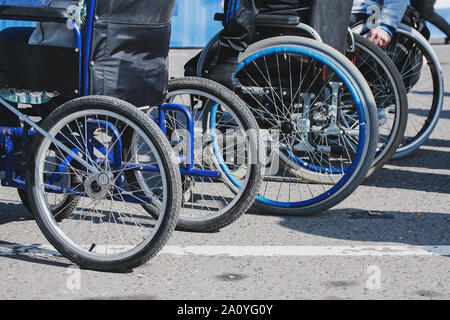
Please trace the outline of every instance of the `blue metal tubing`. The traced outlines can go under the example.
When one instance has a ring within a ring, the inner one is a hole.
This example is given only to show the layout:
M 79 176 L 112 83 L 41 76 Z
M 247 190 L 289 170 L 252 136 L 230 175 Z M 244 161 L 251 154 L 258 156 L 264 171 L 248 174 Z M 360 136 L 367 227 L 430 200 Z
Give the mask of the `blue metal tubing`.
M 221 176 L 219 172 L 215 171 L 199 170 L 195 169 L 187 170 L 189 169 L 180 168 L 180 173 L 183 175 L 189 176 L 208 177 L 217 179 Z M 123 169 L 125 170 L 136 171 L 159 172 L 160 170 L 157 166 L 149 165 L 142 165 L 138 164 L 124 163 L 123 165 Z
M 4 160 L 5 166 L 4 170 L 5 174 L 5 178 L 2 181 L 2 185 L 6 186 L 7 185 L 9 186 L 15 183 L 14 174 L 14 169 L 13 158 L 12 153 L 14 149 L 13 143 L 11 139 L 13 137 L 23 137 L 24 135 L 23 128 L 21 127 L 16 128 L 12 127 L 0 127 L 0 145 L 3 150 L 4 154 Z M 37 132 L 33 130 L 28 130 L 26 134 L 30 136 L 33 135 Z M 21 177 L 16 177 L 19 179 Z
M 122 166 L 122 142 L 121 138 L 120 133 L 117 128 L 110 123 L 106 121 L 98 120 L 94 120 L 90 119 L 88 122 L 88 130 L 96 129 L 90 126 L 96 125 L 97 127 L 104 126 L 108 130 L 113 133 L 114 133 L 115 139 L 113 143 L 113 167 L 118 171 Z M 107 151 L 102 143 L 95 139 L 91 135 L 92 141 L 92 146 L 96 147 L 100 152 L 109 158 L 109 155 L 106 154 Z
M 8 179 L 6 178 L 1 180 L 1 185 L 3 186 L 10 187 L 18 189 L 25 189 L 26 187 L 25 182 L 21 180 L 15 179 Z
M 190 171 L 194 170 L 193 166 L 194 158 L 194 121 L 192 115 L 190 111 L 186 106 L 175 104 L 164 104 L 159 107 L 159 124 L 164 133 L 166 132 L 165 123 L 164 124 L 165 114 L 164 116 L 165 111 L 179 111 L 183 113 L 186 119 L 187 124 L 188 136 L 189 134 L 187 146 L 188 150 L 187 149 L 188 156 L 187 154 L 186 162 L 187 170 Z
M 180 171 L 181 175 L 186 176 L 208 177 L 211 178 L 215 179 L 219 179 L 221 176 L 221 174 L 217 171 L 200 170 L 194 169 L 188 169 L 180 168 Z
M 73 26 L 76 39 L 76 49 L 78 50 L 79 60 L 78 73 L 79 71 L 78 91 L 79 94 L 81 92 L 82 80 L 82 71 L 83 57 L 81 53 L 82 47 L 82 34 L 80 29 L 78 25 L 72 19 L 71 24 Z
M 122 166 L 122 143 L 119 131 L 110 123 L 105 121 L 88 119 L 87 126 L 88 137 L 83 138 L 87 144 L 88 151 L 92 160 L 97 164 L 101 164 L 101 162 L 97 160 L 94 154 L 94 148 L 107 157 L 108 162 L 112 162 L 112 167 L 118 171 Z M 94 130 L 100 127 L 104 127 L 108 131 L 114 133 L 115 139 L 113 143 L 113 148 L 112 152 L 108 152 L 107 148 L 99 141 L 93 137 Z M 76 147 L 72 151 L 77 154 L 83 147 L 78 139 L 74 137 L 70 138 L 58 134 L 57 138 L 62 141 L 64 140 Z M 58 168 L 58 172 L 62 173 L 66 170 L 67 166 L 74 158 L 69 155 L 67 155 L 64 162 L 62 162 Z M 59 176 L 57 173 L 54 173 L 47 182 L 47 183 L 51 184 L 55 182 Z M 85 156 L 85 161 L 90 161 L 86 158 Z M 120 183 L 120 179 L 118 179 L 118 184 Z
M 164 108 L 160 107 L 159 108 L 159 118 L 156 122 L 158 123 L 160 128 L 164 135 L 165 134 L 166 134 L 165 117 L 165 112 Z
M 106 197 L 106 199 L 138 204 L 151 203 L 151 199 L 148 197 L 137 195 L 122 193 L 115 193 L 111 196 Z M 50 185 L 46 185 L 44 189 L 48 192 L 58 194 L 64 194 L 82 197 L 87 197 L 86 193 L 71 188 L 67 188 Z M 2 185 L 19 189 L 23 189 L 26 188 L 25 182 L 15 179 L 7 184 L 2 184 Z
M 194 138 L 195 140 L 194 131 L 194 121 L 192 117 L 192 113 L 190 111 L 187 107 L 183 105 L 173 104 L 164 104 L 159 107 L 159 119 L 152 119 L 158 123 L 162 131 L 166 134 L 165 117 L 165 111 L 178 111 L 182 112 L 186 119 L 187 124 L 188 136 L 189 134 L 187 146 L 188 150 L 187 152 L 188 154 L 185 160 L 186 168 L 180 168 L 181 175 L 189 176 L 208 177 L 216 179 L 220 177 L 220 173 L 216 171 L 198 170 L 194 168 Z M 140 166 L 136 165 L 136 170 L 147 171 L 159 171 L 159 168 L 152 166 Z M 133 165 L 131 164 L 125 166 L 129 169 L 134 169 Z
M 4 160 L 5 166 L 5 180 L 10 181 L 14 180 L 13 179 L 13 174 L 14 170 L 13 159 L 12 155 L 13 149 L 13 144 L 9 136 L 2 136 L 0 140 L 1 146 L 4 152 L 5 156 Z
M 24 134 L 23 129 L 22 127 L 0 127 L 0 136 L 8 136 L 10 137 L 15 136 L 21 136 Z M 28 130 L 27 133 L 27 135 L 32 135 L 36 134 L 36 131 L 34 130 Z
M 74 158 L 69 155 L 64 159 L 65 161 L 60 163 L 58 167 L 58 173 L 54 173 L 46 182 L 46 184 L 54 184 L 61 174 L 62 173 L 66 170 L 68 165 L 73 159 Z M 76 148 L 72 149 L 73 152 L 77 153 L 80 151 Z
M 89 0 L 88 12 L 87 23 L 86 29 L 87 27 L 86 39 L 84 49 L 83 51 L 84 59 L 83 86 L 82 94 L 86 97 L 89 93 L 89 72 L 90 56 L 92 40 L 93 33 L 93 29 L 95 16 L 96 0 Z

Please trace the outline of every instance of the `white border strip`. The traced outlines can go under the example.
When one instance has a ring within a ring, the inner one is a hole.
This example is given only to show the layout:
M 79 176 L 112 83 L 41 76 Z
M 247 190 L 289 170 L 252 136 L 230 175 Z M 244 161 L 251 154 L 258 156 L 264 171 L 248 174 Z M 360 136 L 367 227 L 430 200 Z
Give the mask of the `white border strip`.
M 166 246 L 162 249 L 161 254 L 180 256 L 217 256 L 240 257 L 315 257 L 340 256 L 450 256 L 450 245 L 426 246 L 409 246 L 391 245 L 387 246 L 377 245 L 367 245 L 363 246 Z M 55 256 L 61 256 L 55 249 L 50 246 L 33 246 L 11 245 L 0 245 L 0 256 L 34 255 Z M 116 247 L 119 251 L 125 248 L 121 246 L 108 246 L 109 253 Z M 103 246 L 98 246 L 99 251 L 102 251 Z
M 184 247 L 180 246 L 165 246 L 160 253 L 181 256 L 191 255 L 198 256 L 219 256 L 242 257 L 251 256 L 255 257 L 288 256 L 308 256 L 312 257 L 319 256 L 411 256 L 415 255 L 426 256 L 431 256 L 435 255 L 444 256 L 450 256 L 450 246 L 374 246 L 369 245 L 365 246 L 188 246 Z

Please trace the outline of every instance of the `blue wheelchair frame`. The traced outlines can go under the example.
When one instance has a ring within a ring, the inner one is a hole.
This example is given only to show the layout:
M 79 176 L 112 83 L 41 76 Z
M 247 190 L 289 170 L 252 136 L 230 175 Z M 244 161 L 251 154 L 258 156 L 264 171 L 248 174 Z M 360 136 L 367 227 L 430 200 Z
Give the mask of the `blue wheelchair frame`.
M 98 169 L 77 154 L 77 148 L 70 149 L 61 141 L 68 138 L 59 136 L 53 137 L 29 118 L 0 97 L 0 103 L 33 128 L 26 131 L 22 128 L 0 127 L 0 147 L 4 154 L 5 177 L 1 182 L 2 186 L 7 186 L 21 189 L 25 188 L 24 177 L 14 178 L 14 168 L 13 157 L 14 147 L 12 137 L 18 137 L 24 141 L 29 137 L 37 133 L 42 134 L 67 154 L 65 161 L 58 166 L 61 173 L 67 168 L 67 164 L 75 159 L 93 173 L 99 173 Z M 194 169 L 194 120 L 188 107 L 176 104 L 164 104 L 159 107 L 159 117 L 153 119 L 165 134 L 165 112 L 170 111 L 177 111 L 182 113 L 186 119 L 188 135 L 188 144 L 187 156 L 178 155 L 180 163 L 185 163 L 185 167 L 180 169 L 181 175 L 207 177 L 214 179 L 220 178 L 220 173 L 216 171 L 200 170 Z M 79 79 L 78 83 L 79 89 L 74 93 L 84 96 L 89 95 L 89 64 L 95 16 L 96 0 L 90 0 L 86 25 L 86 40 L 83 46 L 83 36 L 80 28 L 74 21 L 64 20 L 71 22 L 76 40 L 76 51 L 79 56 Z M 106 155 L 106 150 L 99 141 L 92 139 L 92 143 L 88 143 L 88 150 L 92 156 L 94 148 L 101 152 L 112 162 L 112 167 L 143 171 L 158 172 L 159 168 L 155 166 L 130 164 L 122 162 L 122 142 L 119 132 L 109 122 L 91 120 L 98 126 L 102 126 L 115 133 L 116 145 L 111 154 Z M 48 17 L 26 16 L 4 16 L 0 14 L 0 19 L 39 22 L 49 22 L 64 23 L 60 19 L 53 19 Z M 48 180 L 48 191 L 56 193 L 67 193 L 75 195 L 85 195 L 79 191 L 68 188 L 50 186 L 59 178 L 54 175 Z M 138 203 L 146 198 L 141 196 L 120 194 L 124 201 Z M 121 183 L 122 179 L 117 179 L 117 184 Z M 218 162 L 223 161 L 220 156 Z

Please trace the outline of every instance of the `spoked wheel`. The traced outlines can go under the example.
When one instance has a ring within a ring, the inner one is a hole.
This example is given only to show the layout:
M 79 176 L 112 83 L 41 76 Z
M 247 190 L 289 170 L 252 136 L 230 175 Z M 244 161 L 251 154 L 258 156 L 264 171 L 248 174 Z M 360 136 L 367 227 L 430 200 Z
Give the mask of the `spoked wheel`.
M 378 140 L 378 124 L 375 103 L 369 87 L 361 74 L 351 62 L 332 48 L 315 41 L 297 37 L 278 37 L 261 41 L 251 46 L 242 59 L 236 76 L 241 84 L 241 96 L 249 106 L 259 125 L 266 133 L 265 141 L 269 156 L 263 184 L 256 204 L 264 211 L 270 213 L 302 215 L 316 213 L 327 209 L 337 204 L 353 192 L 370 169 L 375 153 Z
M 377 46 L 365 38 L 357 34 L 354 34 L 355 42 L 355 52 L 350 52 L 346 55 L 351 59 L 367 81 L 376 101 L 379 117 L 379 141 L 374 162 L 368 174 L 370 175 L 379 169 L 390 160 L 402 141 L 405 131 L 408 118 L 408 104 L 406 92 L 400 73 L 390 58 Z
M 262 178 L 259 153 L 258 134 L 258 127 L 256 121 L 244 103 L 228 89 L 212 81 L 199 78 L 183 78 L 169 81 L 168 104 L 175 104 L 184 106 L 194 125 L 192 129 L 194 144 L 190 143 L 186 114 L 177 110 L 167 110 L 164 114 L 165 119 L 164 124 L 166 134 L 181 162 L 183 189 L 183 204 L 177 226 L 180 230 L 203 232 L 215 231 L 232 223 L 250 208 L 256 198 Z M 191 172 L 188 165 L 192 165 Z
M 67 258 L 85 268 L 106 271 L 123 271 L 143 264 L 160 250 L 174 229 L 181 202 L 181 180 L 172 149 L 158 127 L 141 112 L 125 102 L 111 98 L 93 96 L 73 100 L 56 109 L 41 125 L 58 143 L 53 142 L 46 136 L 40 135 L 35 138 L 31 152 L 34 165 L 27 168 L 26 179 L 28 197 L 32 211 L 40 228 L 51 244 Z M 73 211 L 59 224 L 56 219 L 58 215 L 54 207 L 54 193 L 72 198 Z M 139 151 L 122 162 L 124 151 L 122 138 L 125 133 L 135 134 L 140 142 Z M 125 175 L 127 171 L 142 172 L 148 182 L 145 188 L 138 190 L 130 188 Z M 155 220 L 141 205 L 151 205 L 158 208 L 158 216 Z
M 61 194 L 55 193 L 48 197 L 50 209 L 54 216 L 56 221 L 60 222 L 71 215 L 77 206 L 78 198 L 73 196 L 69 194 Z M 18 189 L 18 193 L 21 200 L 24 206 L 28 211 L 32 211 L 29 198 L 26 189 Z M 65 174 L 60 176 L 60 179 L 66 179 L 66 181 L 62 183 L 68 188 L 75 186 L 76 182 L 76 176 L 73 172 L 70 174 Z
M 396 33 L 386 51 L 387 53 L 399 70 L 408 94 L 408 122 L 404 137 L 394 157 L 395 158 L 401 158 L 410 154 L 421 146 L 429 137 L 437 124 L 442 109 L 444 93 L 443 77 L 439 62 L 433 50 L 426 39 L 419 33 L 415 30 L 409 27 L 402 27 Z

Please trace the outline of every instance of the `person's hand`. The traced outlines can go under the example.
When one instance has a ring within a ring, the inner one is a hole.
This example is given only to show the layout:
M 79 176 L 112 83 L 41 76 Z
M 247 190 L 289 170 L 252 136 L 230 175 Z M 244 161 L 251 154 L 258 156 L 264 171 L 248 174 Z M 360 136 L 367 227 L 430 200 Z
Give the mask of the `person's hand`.
M 378 46 L 384 49 L 388 46 L 391 41 L 392 38 L 388 32 L 381 28 L 373 28 L 368 35 L 368 40 L 369 40 Z

